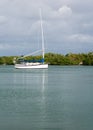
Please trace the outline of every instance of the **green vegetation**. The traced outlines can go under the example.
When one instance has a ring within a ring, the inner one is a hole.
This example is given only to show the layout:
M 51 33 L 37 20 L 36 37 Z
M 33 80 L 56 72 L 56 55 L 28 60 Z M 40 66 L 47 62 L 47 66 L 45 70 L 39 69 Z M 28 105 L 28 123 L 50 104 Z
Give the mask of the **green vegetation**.
M 2 56 L 4 57 L 0 57 L 0 65 L 13 65 L 13 61 L 14 57 L 12 56 Z
M 45 62 L 46 62 L 51 65 L 93 65 L 93 52 L 90 52 L 86 54 L 84 53 L 78 54 L 74 54 L 70 53 L 65 55 L 60 54 L 50 53 L 45 54 Z M 11 65 L 15 64 L 13 62 L 14 56 L 2 56 L 4 57 L 0 57 L 0 65 Z M 34 60 L 34 59 L 38 60 L 42 58 L 41 56 L 31 56 L 24 58 L 27 60 Z M 16 57 L 17 59 L 17 56 Z

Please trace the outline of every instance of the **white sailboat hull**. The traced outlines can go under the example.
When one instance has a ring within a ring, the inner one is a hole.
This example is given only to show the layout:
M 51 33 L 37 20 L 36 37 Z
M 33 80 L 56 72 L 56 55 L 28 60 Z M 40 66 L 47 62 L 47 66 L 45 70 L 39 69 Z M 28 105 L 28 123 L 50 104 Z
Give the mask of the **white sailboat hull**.
M 42 64 L 32 65 L 20 64 L 15 64 L 15 68 L 18 69 L 47 69 L 48 68 L 48 64 Z

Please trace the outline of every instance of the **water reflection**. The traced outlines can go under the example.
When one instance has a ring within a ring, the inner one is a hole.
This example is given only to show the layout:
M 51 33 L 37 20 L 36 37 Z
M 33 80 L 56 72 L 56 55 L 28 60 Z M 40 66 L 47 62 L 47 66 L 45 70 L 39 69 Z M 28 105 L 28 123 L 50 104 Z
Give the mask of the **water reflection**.
M 14 120 L 16 124 L 16 127 L 20 127 L 19 126 L 26 129 L 29 125 L 30 128 L 35 127 L 36 127 L 36 124 L 41 127 L 44 127 L 48 114 L 47 116 L 47 100 L 46 93 L 48 78 L 48 70 L 41 69 L 39 70 L 14 70 L 13 77 L 13 91 L 12 91 L 14 96 L 12 100 L 13 100 L 13 105 L 12 103 L 13 108 L 12 110 L 12 114 L 10 115 L 12 119 L 12 121 Z M 24 127 L 24 122 L 25 122 L 25 126 Z

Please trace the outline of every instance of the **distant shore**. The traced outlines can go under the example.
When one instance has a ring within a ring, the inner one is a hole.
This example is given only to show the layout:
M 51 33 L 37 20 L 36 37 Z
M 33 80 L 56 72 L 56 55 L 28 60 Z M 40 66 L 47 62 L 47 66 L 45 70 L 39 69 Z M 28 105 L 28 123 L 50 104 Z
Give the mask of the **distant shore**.
M 77 54 L 73 53 L 69 53 L 65 55 L 61 54 L 53 53 L 46 53 L 45 56 L 45 62 L 51 65 L 93 65 L 93 52 L 88 52 L 90 53 L 81 53 Z M 0 59 L 0 65 L 11 65 L 15 64 L 13 62 L 13 60 L 15 57 L 18 58 L 18 56 L 1 56 Z M 42 58 L 42 56 L 40 55 L 36 56 L 30 56 L 25 58 L 25 59 L 30 60 L 36 59 L 37 60 Z

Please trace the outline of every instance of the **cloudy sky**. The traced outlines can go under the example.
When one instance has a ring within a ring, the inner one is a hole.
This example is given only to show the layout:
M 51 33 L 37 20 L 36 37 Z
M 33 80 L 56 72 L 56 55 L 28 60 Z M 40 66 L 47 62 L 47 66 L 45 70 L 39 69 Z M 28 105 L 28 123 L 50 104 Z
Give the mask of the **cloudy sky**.
M 46 52 L 53 52 L 65 54 L 72 52 L 73 53 L 84 53 L 88 52 L 93 51 L 93 0 L 0 0 L 0 56 L 11 55 L 18 55 L 27 54 L 41 48 L 41 34 L 40 25 L 39 8 L 43 9 L 42 10 L 43 24 L 45 43 Z

